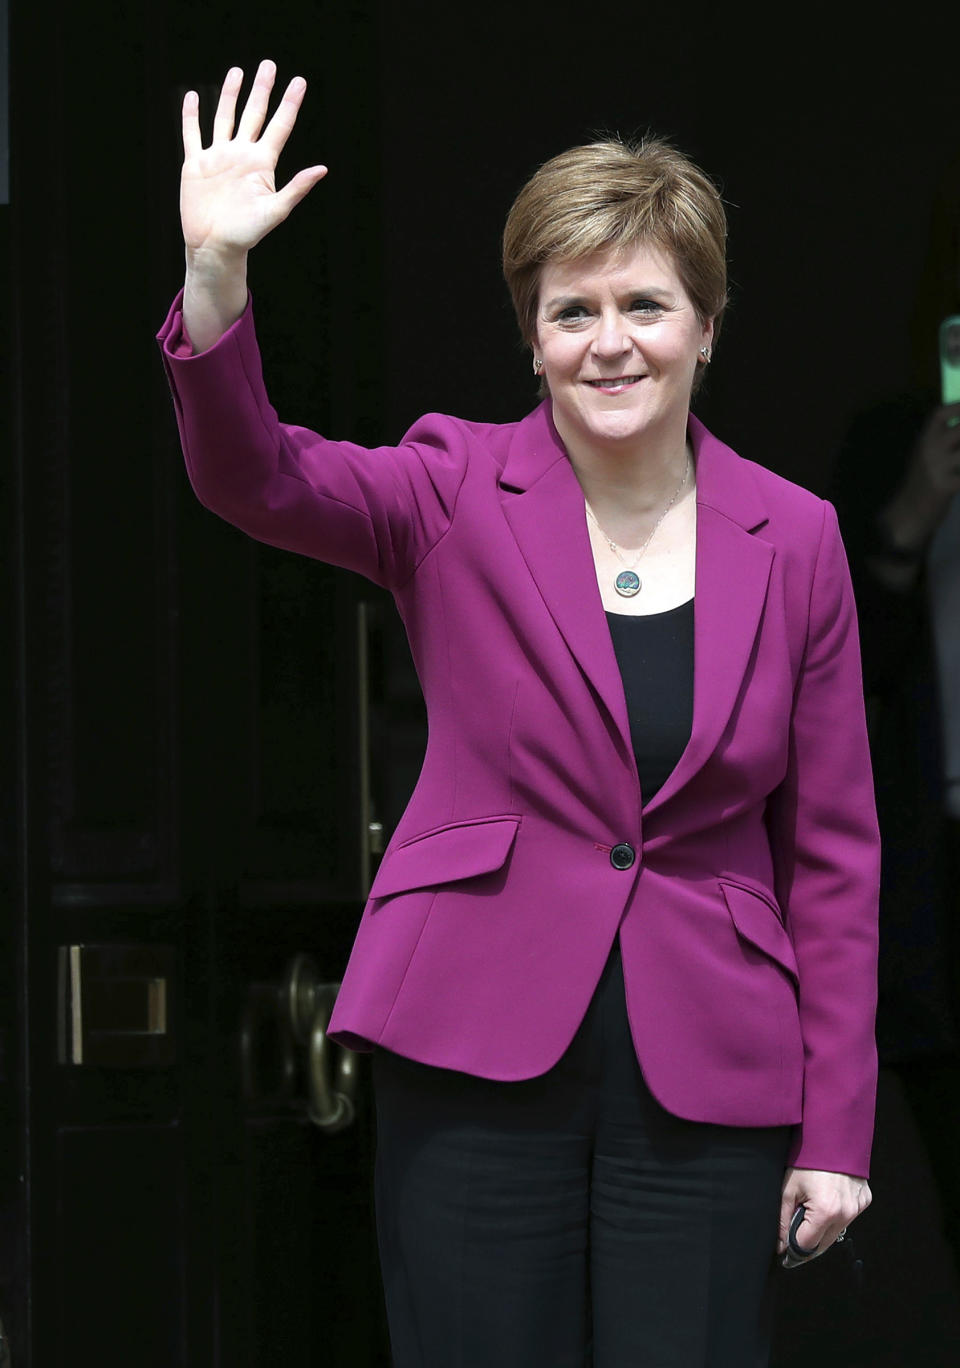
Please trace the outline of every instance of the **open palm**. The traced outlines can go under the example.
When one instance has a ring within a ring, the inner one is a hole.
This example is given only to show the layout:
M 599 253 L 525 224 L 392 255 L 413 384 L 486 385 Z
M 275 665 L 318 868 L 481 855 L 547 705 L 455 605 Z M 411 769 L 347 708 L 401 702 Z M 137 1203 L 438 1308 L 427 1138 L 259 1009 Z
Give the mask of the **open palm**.
M 263 127 L 277 69 L 271 61 L 261 62 L 239 122 L 235 129 L 237 99 L 244 75 L 240 68 L 231 68 L 224 81 L 217 106 L 211 144 L 203 147 L 199 124 L 199 99 L 196 92 L 188 92 L 183 102 L 183 163 L 180 204 L 184 239 L 188 254 L 213 252 L 225 256 L 244 254 L 287 217 L 293 208 L 327 172 L 322 165 L 300 171 L 278 192 L 275 180 L 277 160 L 294 127 L 307 84 L 300 76 L 290 81 L 270 121 Z

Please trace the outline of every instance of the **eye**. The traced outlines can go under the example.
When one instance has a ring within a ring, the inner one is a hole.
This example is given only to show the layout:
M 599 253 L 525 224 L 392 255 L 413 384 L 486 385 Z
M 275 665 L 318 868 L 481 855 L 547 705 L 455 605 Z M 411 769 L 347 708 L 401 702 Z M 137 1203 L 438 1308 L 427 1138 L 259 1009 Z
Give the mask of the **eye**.
M 639 297 L 631 301 L 629 312 L 638 313 L 647 315 L 654 314 L 661 312 L 663 307 L 660 303 L 647 297 Z
M 584 305 L 571 305 L 564 308 L 556 314 L 555 321 L 559 322 L 572 323 L 578 322 L 587 317 L 589 313 Z

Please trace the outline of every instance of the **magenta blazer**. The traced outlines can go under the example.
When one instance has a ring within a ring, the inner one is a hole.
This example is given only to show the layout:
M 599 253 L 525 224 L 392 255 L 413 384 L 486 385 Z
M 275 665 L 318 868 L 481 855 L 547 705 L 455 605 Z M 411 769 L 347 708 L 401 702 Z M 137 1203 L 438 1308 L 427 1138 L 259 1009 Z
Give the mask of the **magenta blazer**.
M 190 479 L 201 502 L 255 538 L 354 570 L 392 591 L 406 626 L 428 709 L 429 739 L 421 777 L 374 880 L 331 1023 L 333 1036 L 354 1048 L 382 1046 L 426 1063 L 503 1080 L 535 1077 L 556 1063 L 580 1024 L 619 930 L 630 1023 L 644 1077 L 664 1108 L 687 1119 L 742 1126 L 798 1125 L 791 1163 L 865 1176 L 872 1135 L 876 1064 L 873 1035 L 879 852 L 851 586 L 834 510 L 819 498 L 737 455 L 690 417 L 697 483 L 694 712 L 691 737 L 672 775 L 648 804 L 640 791 L 621 681 L 597 585 L 580 487 L 544 403 L 516 424 L 493 425 L 428 414 L 394 447 L 367 449 L 280 423 L 266 396 L 250 308 L 211 350 L 192 357 L 177 299 L 160 334 Z

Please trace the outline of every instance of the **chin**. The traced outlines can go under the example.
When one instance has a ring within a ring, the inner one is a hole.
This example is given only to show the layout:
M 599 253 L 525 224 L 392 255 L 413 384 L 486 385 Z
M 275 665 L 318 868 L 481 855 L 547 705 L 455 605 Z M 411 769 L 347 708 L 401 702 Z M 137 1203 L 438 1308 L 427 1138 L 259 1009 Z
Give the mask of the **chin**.
M 650 429 L 650 422 L 634 419 L 627 421 L 589 424 L 584 434 L 589 440 L 606 444 L 620 445 L 633 444 L 642 441 Z

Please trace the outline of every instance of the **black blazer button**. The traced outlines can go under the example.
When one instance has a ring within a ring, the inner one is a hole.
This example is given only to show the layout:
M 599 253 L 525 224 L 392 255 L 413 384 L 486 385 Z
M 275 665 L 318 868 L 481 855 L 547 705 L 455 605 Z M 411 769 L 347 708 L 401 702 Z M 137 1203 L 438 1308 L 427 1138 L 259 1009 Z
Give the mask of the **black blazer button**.
M 610 855 L 610 862 L 615 869 L 622 871 L 630 869 L 634 864 L 636 857 L 636 852 L 630 843 L 620 843 L 612 848 Z

